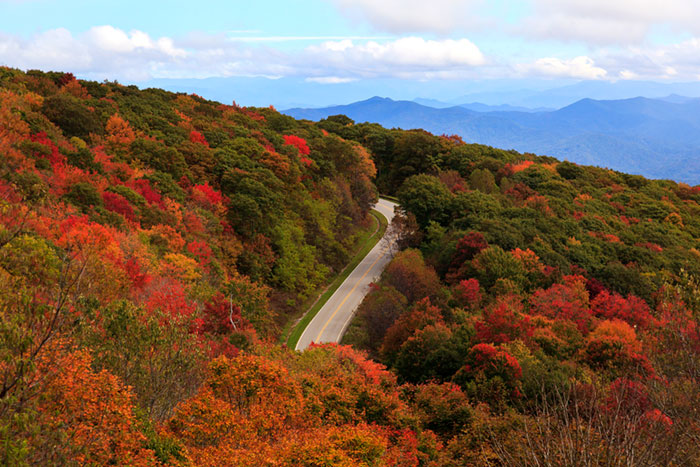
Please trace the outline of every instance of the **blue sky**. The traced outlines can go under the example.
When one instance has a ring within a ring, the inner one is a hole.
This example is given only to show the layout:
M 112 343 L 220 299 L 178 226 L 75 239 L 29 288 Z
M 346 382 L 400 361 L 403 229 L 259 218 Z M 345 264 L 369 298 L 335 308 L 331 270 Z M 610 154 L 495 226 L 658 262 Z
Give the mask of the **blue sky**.
M 407 81 L 450 85 L 465 80 L 554 80 L 618 80 L 696 81 L 700 80 L 700 2 L 696 0 L 271 0 L 193 1 L 0 0 L 0 64 L 14 67 L 65 70 L 82 77 L 140 83 L 157 78 L 246 77 L 292 78 L 330 86 L 344 83 L 376 80 L 393 81 L 398 86 Z

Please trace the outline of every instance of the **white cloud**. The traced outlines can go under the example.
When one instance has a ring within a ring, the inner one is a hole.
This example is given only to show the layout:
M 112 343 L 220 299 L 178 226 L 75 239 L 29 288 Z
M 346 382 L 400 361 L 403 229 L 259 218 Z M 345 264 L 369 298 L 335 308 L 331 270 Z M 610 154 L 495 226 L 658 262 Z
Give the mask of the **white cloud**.
M 348 39 L 339 41 L 335 42 L 329 41 L 321 45 L 320 49 L 325 49 L 326 51 L 339 52 L 343 52 L 354 47 L 352 40 L 346 40 Z
M 598 63 L 614 75 L 618 76 L 622 79 L 675 80 L 696 81 L 700 73 L 700 38 L 694 38 L 675 44 L 652 47 L 630 47 L 620 50 L 602 52 L 597 59 Z
M 632 71 L 624 69 L 619 72 L 618 75 L 621 79 L 626 80 L 635 80 L 639 79 L 639 75 L 636 73 Z
M 607 18 L 631 21 L 638 21 L 650 24 L 664 21 L 684 23 L 689 23 L 700 16 L 700 9 L 696 0 L 534 0 L 535 4 L 543 11 L 551 11 L 571 15 L 582 16 L 594 18 Z
M 348 17 L 367 23 L 377 30 L 398 34 L 429 33 L 442 35 L 454 33 L 473 35 L 474 30 L 508 32 L 517 36 L 548 40 L 583 42 L 590 45 L 613 44 L 619 45 L 640 44 L 650 37 L 652 32 L 662 29 L 667 32 L 700 35 L 700 0 L 508 0 L 504 2 L 491 2 L 483 0 L 328 0 Z
M 88 40 L 91 41 L 100 49 L 111 52 L 123 53 L 132 51 L 135 47 L 135 43 L 140 42 L 142 46 L 150 40 L 146 39 L 145 41 L 141 34 L 131 34 L 137 36 L 137 40 L 133 42 L 125 32 L 110 26 L 99 26 L 91 28 L 86 35 Z
M 571 41 L 580 41 L 590 44 L 633 44 L 642 43 L 657 27 L 666 27 L 675 32 L 683 32 L 700 33 L 700 2 L 696 0 L 532 0 L 532 15 L 525 18 L 517 29 L 519 33 L 535 38 Z
M 77 35 L 61 28 L 38 33 L 28 38 L 0 33 L 0 64 L 19 68 L 69 71 L 88 78 L 139 81 L 151 78 L 194 78 L 238 76 L 297 77 L 313 82 L 328 84 L 341 83 L 367 78 L 390 78 L 420 80 L 446 80 L 534 77 L 585 79 L 633 80 L 638 79 L 688 81 L 697 80 L 700 75 L 700 37 L 664 46 L 634 45 L 590 49 L 585 55 L 558 53 L 557 57 L 537 55 L 517 60 L 509 56 L 485 56 L 478 46 L 468 39 L 429 40 L 421 37 L 405 37 L 387 41 L 344 38 L 322 42 L 309 46 L 275 48 L 264 42 L 247 43 L 231 39 L 227 34 L 210 34 L 194 32 L 180 38 L 154 37 L 142 31 L 125 31 L 112 26 L 97 26 Z
M 40 33 L 27 42 L 15 36 L 0 36 L 0 63 L 11 66 L 26 68 L 59 69 L 68 69 L 83 70 L 88 68 L 94 63 L 85 45 L 75 40 L 67 29 L 60 28 Z
M 642 42 L 649 32 L 647 25 L 626 19 L 604 18 L 596 18 L 572 15 L 551 11 L 545 14 L 538 14 L 524 20 L 522 24 L 513 30 L 518 33 L 534 39 L 583 42 L 590 45 L 629 44 Z
M 229 40 L 235 42 L 249 42 L 253 43 L 258 42 L 279 43 L 286 42 L 299 42 L 320 41 L 324 40 L 329 41 L 340 40 L 338 41 L 351 40 L 378 40 L 387 39 L 387 37 L 371 36 L 229 36 Z
M 167 37 L 153 38 L 141 31 L 126 32 L 111 26 L 96 26 L 83 33 L 76 36 L 66 29 L 60 28 L 41 32 L 28 39 L 8 35 L 0 36 L 0 64 L 27 69 L 32 68 L 63 70 L 98 77 L 119 77 L 131 79 L 147 79 L 156 71 L 167 64 L 172 64 L 186 57 L 187 53 L 184 49 L 176 47 L 173 40 Z
M 139 50 L 148 51 L 154 51 L 168 56 L 181 58 L 187 55 L 183 49 L 179 49 L 174 46 L 172 39 L 166 37 L 162 37 L 154 41 L 149 35 L 141 31 L 136 30 L 132 31 L 128 34 L 124 31 L 109 25 L 92 27 L 85 35 L 85 39 L 91 44 L 93 44 L 100 50 L 106 52 L 112 52 L 120 54 L 127 53 L 132 53 Z
M 605 78 L 608 75 L 606 70 L 596 66 L 594 60 L 586 56 L 580 56 L 566 61 L 558 58 L 548 57 L 539 59 L 532 63 L 524 64 L 518 64 L 514 67 L 521 73 L 528 76 L 552 77 L 563 78 L 572 78 L 588 80 L 596 80 Z
M 475 12 L 484 2 L 480 0 L 433 0 L 429 1 L 421 0 L 329 0 L 337 6 L 348 15 L 354 18 L 367 21 L 378 30 L 400 34 L 422 32 L 428 32 L 447 33 L 473 27 L 482 22 L 481 16 Z
M 331 76 L 325 76 L 323 77 L 314 77 L 306 78 L 304 81 L 317 83 L 322 84 L 340 84 L 352 82 L 358 80 L 354 78 L 343 78 Z
M 307 48 L 307 55 L 311 62 L 325 63 L 344 74 L 349 71 L 366 76 L 395 76 L 401 73 L 412 72 L 416 73 L 478 67 L 486 64 L 486 59 L 477 46 L 467 39 L 434 41 L 416 37 L 407 37 L 384 43 L 372 41 L 356 44 L 351 41 L 327 42 Z

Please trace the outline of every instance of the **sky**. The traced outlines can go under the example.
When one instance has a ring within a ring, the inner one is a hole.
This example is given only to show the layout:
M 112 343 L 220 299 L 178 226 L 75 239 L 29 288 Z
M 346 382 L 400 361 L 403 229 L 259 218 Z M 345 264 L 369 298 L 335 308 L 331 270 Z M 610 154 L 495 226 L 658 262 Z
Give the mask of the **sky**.
M 288 78 L 330 87 L 341 84 L 380 81 L 400 87 L 409 82 L 448 87 L 465 80 L 495 81 L 561 80 L 700 82 L 700 0 L 223 0 L 219 1 L 93 0 L 0 0 L 0 65 L 28 69 L 71 71 L 79 77 L 137 84 L 165 78 L 247 77 Z

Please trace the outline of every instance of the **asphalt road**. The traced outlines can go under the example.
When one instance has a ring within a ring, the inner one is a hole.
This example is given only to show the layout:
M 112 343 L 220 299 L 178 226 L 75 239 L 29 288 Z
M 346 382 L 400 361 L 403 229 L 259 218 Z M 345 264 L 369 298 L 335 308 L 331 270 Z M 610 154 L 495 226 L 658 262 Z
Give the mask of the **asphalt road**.
M 391 259 L 393 253 L 391 247 L 392 241 L 385 232 L 384 238 L 378 242 L 362 261 L 358 265 L 319 311 L 303 332 L 296 346 L 296 350 L 303 350 L 313 342 L 319 343 L 326 342 L 339 342 L 348 326 L 357 308 L 369 290 L 369 284 L 378 280 L 382 272 Z M 374 208 L 391 222 L 396 204 L 381 198 Z

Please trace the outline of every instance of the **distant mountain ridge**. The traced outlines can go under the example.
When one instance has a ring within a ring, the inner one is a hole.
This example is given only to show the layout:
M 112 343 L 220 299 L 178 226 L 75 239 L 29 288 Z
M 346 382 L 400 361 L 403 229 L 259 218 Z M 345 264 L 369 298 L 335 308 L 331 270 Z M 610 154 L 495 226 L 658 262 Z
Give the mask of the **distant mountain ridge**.
M 352 103 L 373 95 L 385 95 L 397 100 L 413 100 L 420 104 L 441 108 L 476 103 L 497 107 L 505 105 L 515 107 L 488 110 L 556 109 L 569 105 L 585 97 L 601 100 L 625 99 L 640 96 L 659 99 L 672 95 L 700 97 L 700 81 L 683 83 L 622 80 L 616 82 L 604 81 L 589 81 L 525 79 L 481 80 L 444 80 L 429 82 L 413 80 L 375 79 L 365 79 L 329 84 L 299 77 L 230 76 L 193 79 L 159 78 L 135 83 L 141 88 L 155 87 L 177 92 L 196 93 L 206 98 L 228 104 L 235 100 L 239 105 L 267 107 L 272 104 L 277 108 L 289 108 L 296 107 L 311 108 Z
M 535 108 L 509 105 L 508 104 L 490 105 L 478 102 L 468 102 L 470 103 L 457 104 L 458 106 L 479 112 L 509 111 L 530 112 L 534 112 L 551 111 L 556 109 L 545 107 L 539 107 Z M 413 102 L 426 106 L 440 109 L 441 108 L 455 107 L 455 104 L 432 99 L 417 98 L 413 100 Z
M 484 91 L 472 92 L 448 101 L 455 104 L 467 102 L 479 102 L 490 105 L 501 104 L 530 108 L 546 107 L 553 108 L 560 108 L 576 102 L 586 97 L 597 100 L 622 100 L 642 96 L 653 99 L 663 99 L 670 95 L 700 97 L 700 82 L 676 83 L 663 83 L 647 81 L 619 81 L 615 82 L 601 81 L 582 81 L 577 83 L 540 90 L 527 89 Z
M 553 156 L 575 162 L 601 166 L 654 178 L 666 178 L 700 185 L 700 99 L 672 95 L 661 99 L 639 97 L 619 100 L 605 100 L 583 99 L 558 110 L 541 112 L 503 111 L 476 111 L 459 106 L 435 108 L 408 101 L 396 101 L 386 98 L 377 97 L 347 105 L 329 107 L 318 109 L 290 109 L 283 112 L 296 118 L 318 121 L 331 115 L 344 114 L 358 122 L 375 122 L 387 127 L 422 128 L 437 134 L 458 134 L 467 141 L 490 145 L 496 147 Z

